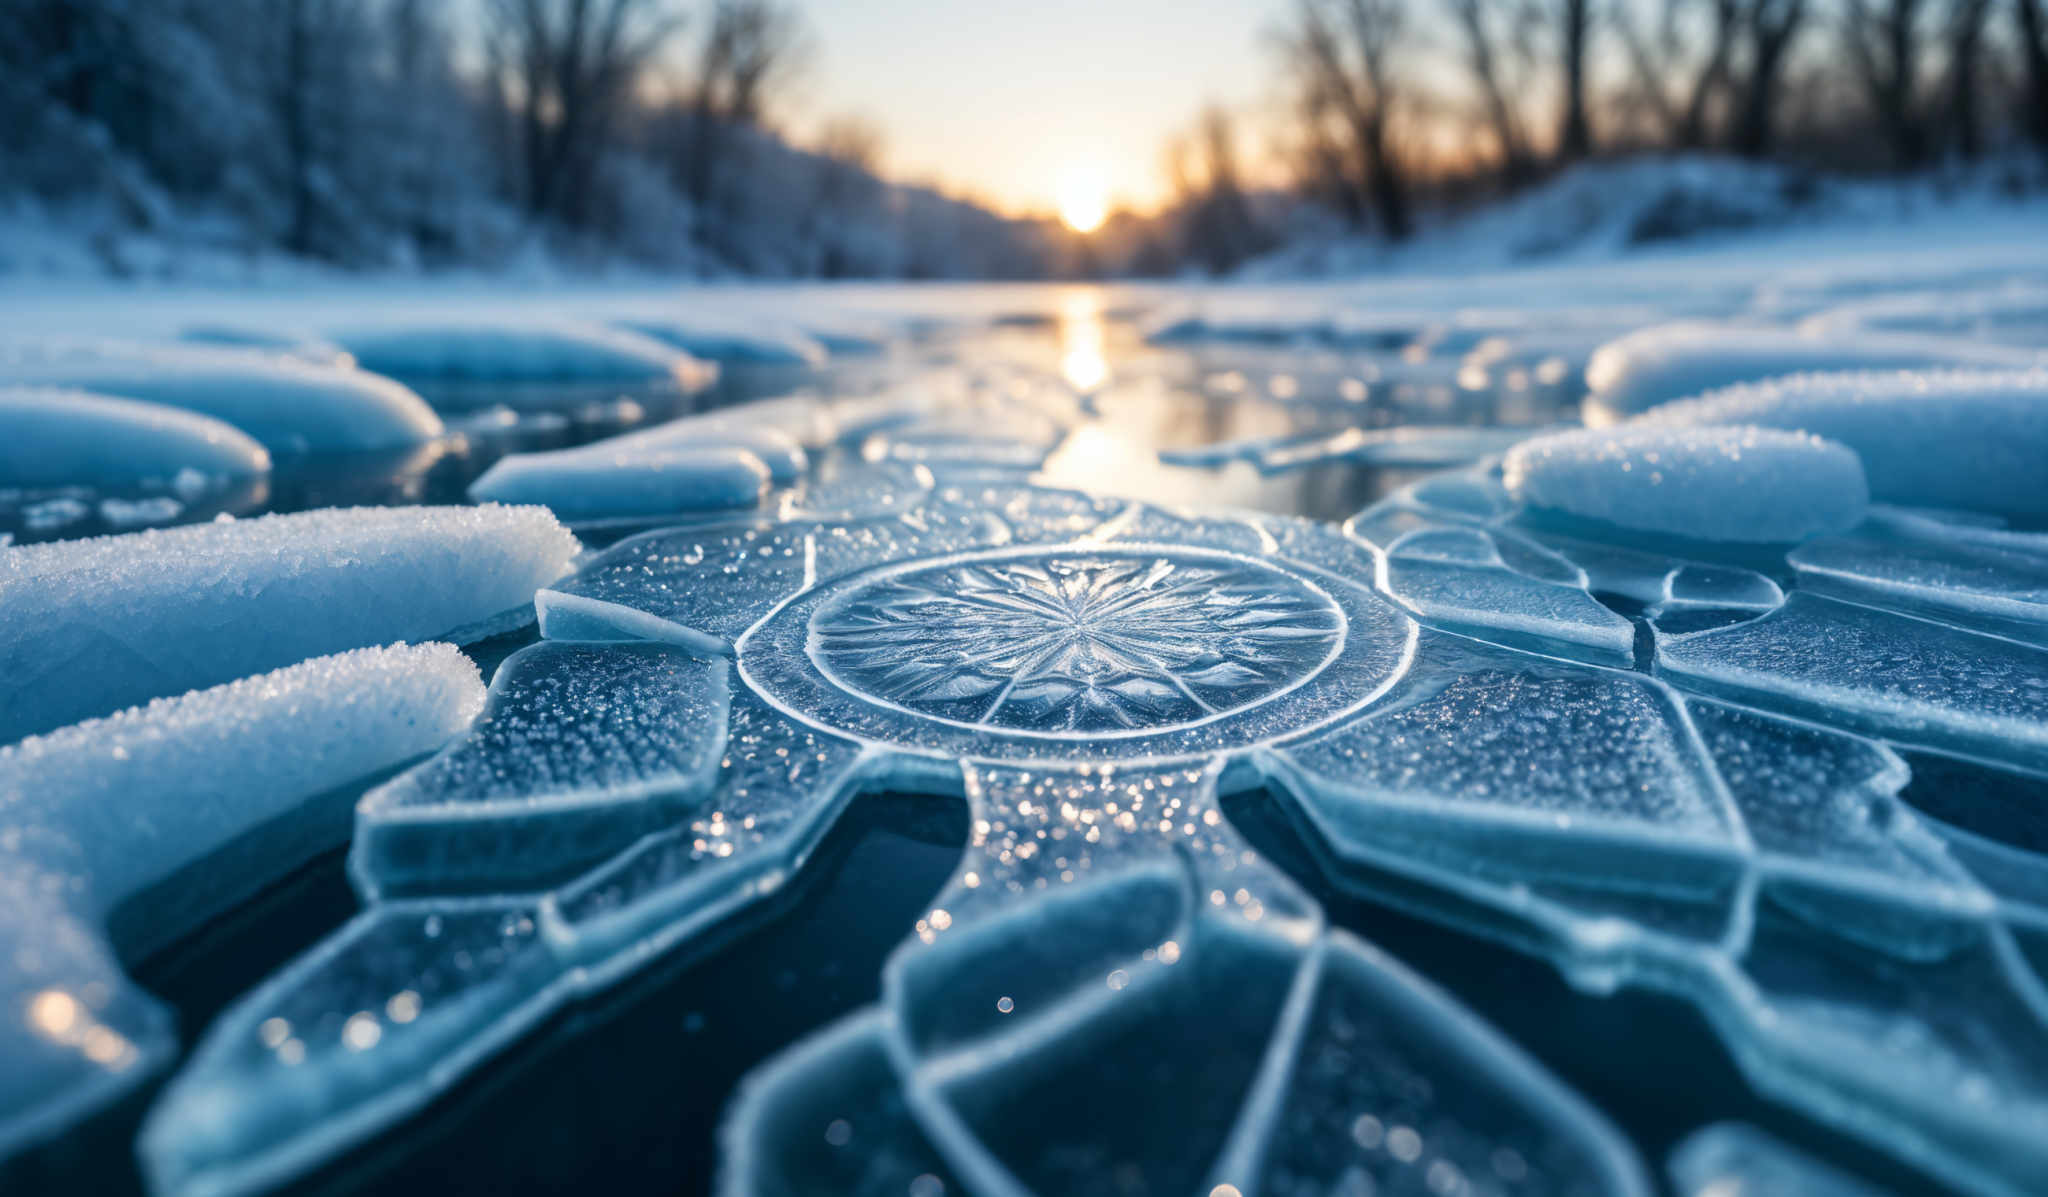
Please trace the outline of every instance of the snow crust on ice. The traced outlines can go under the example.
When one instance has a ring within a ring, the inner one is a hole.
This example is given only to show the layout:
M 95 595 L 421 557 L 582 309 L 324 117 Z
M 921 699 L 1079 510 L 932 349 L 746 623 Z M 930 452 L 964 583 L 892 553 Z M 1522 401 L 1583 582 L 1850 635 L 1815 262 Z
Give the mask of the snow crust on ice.
M 65 486 L 176 488 L 182 493 L 224 481 L 266 474 L 272 465 L 268 451 L 238 429 L 219 420 L 180 408 L 71 390 L 0 386 L 0 488 L 34 489 Z
M 354 356 L 360 367 L 417 385 L 461 383 L 578 383 L 630 385 L 663 384 L 696 391 L 715 380 L 715 368 L 656 340 L 623 329 L 566 321 L 523 320 L 498 323 L 414 323 L 334 329 L 327 335 Z
M 76 389 L 181 408 L 216 418 L 241 430 L 275 453 L 390 449 L 416 445 L 442 435 L 441 421 L 419 396 L 396 381 L 369 373 L 275 355 L 188 345 L 98 341 L 37 341 L 0 344 L 0 384 Z
M 1943 370 L 1919 371 L 1864 371 L 1806 374 L 1713 391 L 1694 399 L 1663 406 L 1641 417 L 1637 424 L 1665 427 L 1741 424 L 1800 430 L 1849 446 L 1861 459 L 1874 497 L 1907 504 L 2033 516 L 2048 515 L 2048 483 L 2044 483 L 2044 463 L 2048 463 L 2048 368 L 2015 371 Z
M 292 871 L 343 831 L 333 799 L 350 785 L 431 751 L 468 724 L 484 701 L 476 667 L 450 645 L 359 649 L 138 707 L 0 748 L 0 823 L 10 830 L 0 847 L 0 947 L 0 1060 L 0 1158 L 138 1085 L 175 1054 L 169 1015 L 122 977 L 103 929 L 110 913 L 124 909 L 127 951 L 139 954 L 190 929 Z M 191 871 L 225 852 L 234 856 L 230 864 Z
M 1641 329 L 1599 348 L 1587 364 L 1585 415 L 1589 424 L 1612 423 L 1662 404 L 1716 388 L 1793 374 L 1846 370 L 2016 369 L 2043 364 L 2042 352 L 1952 338 L 1881 333 L 1816 338 L 1785 328 L 1733 326 L 1706 322 L 1681 322 Z
M 1503 458 L 1503 485 L 1516 499 L 1533 507 L 1631 530 L 1709 541 L 1789 543 L 1855 526 L 1868 508 L 1869 492 L 1857 454 L 1836 443 L 1809 434 L 1743 426 L 1676 427 L 1633 425 L 1618 429 L 1593 429 L 1555 434 L 1519 444 Z
M 2048 535 L 1963 525 L 1902 509 L 1881 509 L 1848 534 L 1809 541 L 1790 554 L 1787 562 L 1797 571 L 1803 589 L 2035 643 L 2048 644 Z
M 771 483 L 772 471 L 757 453 L 735 446 L 611 448 L 602 443 L 577 449 L 509 455 L 499 460 L 470 486 L 468 494 L 477 501 L 538 504 L 571 522 L 603 518 L 729 510 L 757 505 Z
M 533 592 L 566 572 L 578 543 L 544 508 L 495 506 L 333 509 L 0 549 L 0 700 L 0 741 L 11 740 L 150 699 L 220 682 L 320 654 L 374 644 L 491 634 L 530 619 Z

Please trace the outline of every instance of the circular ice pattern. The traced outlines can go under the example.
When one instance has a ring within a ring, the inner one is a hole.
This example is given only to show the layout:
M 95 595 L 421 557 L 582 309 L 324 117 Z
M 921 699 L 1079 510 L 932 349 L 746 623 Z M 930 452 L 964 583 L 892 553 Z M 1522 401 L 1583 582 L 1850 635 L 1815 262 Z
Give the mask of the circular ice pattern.
M 814 664 L 837 685 L 876 704 L 960 725 L 1070 737 L 1158 731 L 1223 717 L 1270 699 L 1310 677 L 1332 658 L 1343 638 L 1344 616 L 1326 593 L 1294 575 L 1238 558 L 1065 550 L 1035 556 L 956 561 L 871 578 L 817 607 L 810 620 L 809 651 Z

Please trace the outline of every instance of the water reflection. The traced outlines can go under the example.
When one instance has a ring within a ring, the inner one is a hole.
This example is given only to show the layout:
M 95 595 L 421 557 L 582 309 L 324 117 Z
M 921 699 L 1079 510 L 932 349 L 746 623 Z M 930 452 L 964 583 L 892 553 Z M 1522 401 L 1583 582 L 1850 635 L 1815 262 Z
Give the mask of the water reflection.
M 1110 380 L 1110 372 L 1107 354 L 1107 332 L 1103 296 L 1100 288 L 1083 288 L 1067 292 L 1061 297 L 1058 325 L 1061 373 L 1066 383 L 1082 396 L 1092 395 Z

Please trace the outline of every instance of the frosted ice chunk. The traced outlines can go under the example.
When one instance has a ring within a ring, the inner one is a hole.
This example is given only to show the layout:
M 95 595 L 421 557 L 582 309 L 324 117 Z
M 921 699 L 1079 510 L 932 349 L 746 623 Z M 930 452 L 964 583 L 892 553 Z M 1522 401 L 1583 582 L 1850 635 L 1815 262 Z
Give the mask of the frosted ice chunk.
M 595 383 L 625 385 L 665 384 L 695 391 L 715 379 L 715 369 L 654 340 L 622 330 L 564 321 L 497 324 L 398 324 L 345 329 L 330 333 L 331 339 L 351 353 L 362 368 L 415 384 L 478 383 Z
M 1652 411 L 1642 422 L 1664 425 L 1745 424 L 1800 430 L 1847 445 L 1861 457 L 1873 496 L 1900 503 L 2039 516 L 2048 514 L 2048 486 L 2041 485 L 2040 463 L 2048 458 L 2048 371 L 1956 371 L 1864 372 L 1804 375 L 1718 391 Z
M 1656 637 L 1656 672 L 1687 688 L 1916 744 L 1948 748 L 2023 767 L 2048 767 L 2048 650 L 1806 593 L 1794 593 L 1774 612 L 1752 622 L 1683 635 Z
M 1645 847 L 1738 845 L 1743 834 L 1740 820 L 1670 689 L 1639 674 L 1597 669 L 1475 646 L 1445 644 L 1434 646 L 1378 711 L 1284 750 L 1286 766 L 1312 779 L 1298 792 L 1333 842 L 1371 844 L 1464 871 L 1526 880 L 1562 876 L 1692 889 L 1704 885 Z
M 522 622 L 534 591 L 564 573 L 578 545 L 543 508 L 488 508 L 331 509 L 0 550 L 0 706 L 0 741 L 15 738 L 159 696 L 215 683 L 320 654 L 376 643 L 487 635 Z
M 1624 429 L 1566 432 L 1517 445 L 1503 460 L 1503 480 L 1509 493 L 1525 504 L 1604 525 L 1695 540 L 1785 543 L 1853 527 L 1863 516 L 1870 500 L 1861 465 L 1851 450 L 1813 435 L 1750 427 L 1669 428 L 1632 425 Z
M 698 660 L 661 645 L 541 643 L 508 657 L 493 677 L 488 704 L 470 735 L 429 761 L 366 795 L 358 807 L 352 867 L 362 889 L 370 895 L 512 886 L 578 862 L 592 862 L 675 820 L 712 787 L 724 747 L 729 700 L 724 659 Z
M 1470 527 L 1423 529 L 1402 536 L 1387 547 L 1382 570 L 1382 588 L 1426 623 L 1485 639 L 1625 666 L 1634 662 L 1633 624 L 1596 601 L 1585 589 L 1586 574 L 1560 557 L 1511 533 Z
M 274 452 L 325 452 L 400 448 L 425 442 L 443 434 L 440 420 L 419 396 L 396 381 L 361 371 L 266 354 L 185 345 L 102 342 L 19 342 L 0 348 L 0 383 L 84 390 L 190 410 L 233 425 Z
M 0 748 L 0 820 L 11 829 L 0 852 L 0 951 L 10 963 L 0 983 L 0 1158 L 137 1085 L 175 1053 L 168 1017 L 120 975 L 101 930 L 110 912 L 124 909 L 128 950 L 142 955 L 292 871 L 340 833 L 335 796 L 347 798 L 347 786 L 430 751 L 469 722 L 484 699 L 475 667 L 449 645 L 358 650 L 137 708 Z
M 1669 1163 L 1669 1173 L 1678 1197 L 1886 1197 L 1885 1191 L 1853 1178 L 1790 1147 L 1759 1130 L 1743 1124 L 1718 1123 L 1691 1134 L 1674 1150 Z
M 615 322 L 616 326 L 709 361 L 728 364 L 822 367 L 829 356 L 825 345 L 797 328 L 728 317 L 720 318 L 704 312 L 693 312 L 683 317 L 634 318 Z
M 1720 387 L 1807 372 L 1853 370 L 1920 370 L 1949 368 L 2016 369 L 2040 364 L 2040 355 L 2023 350 L 1949 338 L 1870 334 L 1821 338 L 1784 329 L 1683 322 L 1640 329 L 1602 347 L 1590 359 L 1585 376 L 1590 392 L 1585 404 L 1588 423 L 1612 423 L 1658 405 Z
M 688 823 L 651 836 L 552 890 L 545 888 L 586 845 L 543 836 L 531 842 L 530 896 L 494 899 L 453 895 L 372 901 L 363 913 L 223 1013 L 159 1100 L 145 1126 L 138 1150 L 156 1189 L 168 1192 L 241 1192 L 285 1181 L 426 1103 L 562 1005 L 616 983 L 686 941 L 713 937 L 740 911 L 777 893 L 863 779 L 860 746 L 804 727 L 738 693 L 728 715 L 684 740 L 686 786 L 700 758 L 717 769 L 717 785 L 697 802 Z M 574 786 L 599 785 L 607 770 L 552 755 Z M 470 748 L 494 749 L 510 725 L 454 749 L 446 759 L 470 759 Z M 621 648 L 655 663 L 665 652 L 642 645 Z M 685 697 L 689 709 L 703 711 L 710 692 Z M 547 734 L 571 734 L 568 721 L 549 721 Z M 643 691 L 635 709 L 660 717 Z M 709 681 L 720 669 L 701 665 L 695 676 Z M 517 752 L 495 759 L 517 769 Z M 543 854 L 551 842 L 564 850 L 555 858 Z M 706 741 L 723 733 L 722 753 Z
M 2036 643 L 2048 642 L 2048 536 L 1958 525 L 1903 511 L 1881 511 L 1849 534 L 1812 541 L 1793 552 L 1788 559 L 1799 575 L 1803 589 Z
M 509 455 L 499 460 L 469 487 L 469 496 L 479 502 L 538 503 L 571 522 L 609 517 L 646 516 L 752 507 L 760 501 L 771 483 L 771 471 L 758 455 L 744 448 L 727 446 L 688 448 L 611 448 L 602 443 L 570 450 Z
M 194 489 L 193 480 L 179 477 L 187 470 L 199 475 L 198 489 L 210 489 L 225 481 L 267 474 L 271 464 L 268 451 L 236 428 L 213 418 L 170 406 L 65 390 L 0 387 L 0 488 L 33 489 L 64 486 L 170 488 Z

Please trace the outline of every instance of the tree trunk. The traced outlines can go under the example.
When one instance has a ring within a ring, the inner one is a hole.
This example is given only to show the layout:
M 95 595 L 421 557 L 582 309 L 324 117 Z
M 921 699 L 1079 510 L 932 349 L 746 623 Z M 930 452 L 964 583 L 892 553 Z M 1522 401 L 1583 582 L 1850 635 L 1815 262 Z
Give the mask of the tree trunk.
M 2035 144 L 2048 153 L 2048 14 L 2044 14 L 2042 0 L 2014 0 L 2025 76 L 2022 101 L 2026 106 L 2022 123 Z
M 1592 146 L 1586 99 L 1586 55 L 1590 29 L 1590 0 L 1562 0 L 1562 62 L 1565 93 L 1565 107 L 1558 149 L 1559 156 L 1566 161 L 1577 160 L 1590 154 Z

